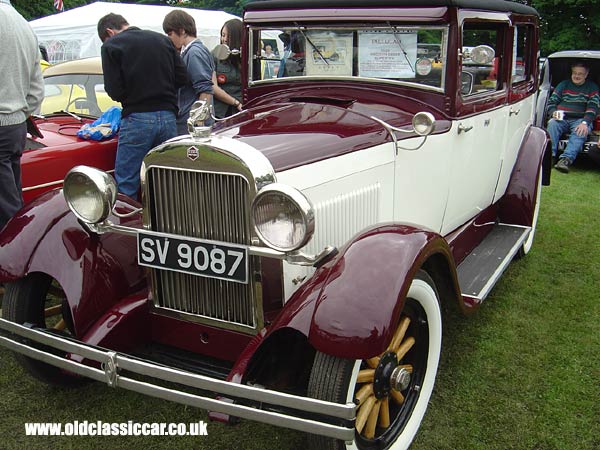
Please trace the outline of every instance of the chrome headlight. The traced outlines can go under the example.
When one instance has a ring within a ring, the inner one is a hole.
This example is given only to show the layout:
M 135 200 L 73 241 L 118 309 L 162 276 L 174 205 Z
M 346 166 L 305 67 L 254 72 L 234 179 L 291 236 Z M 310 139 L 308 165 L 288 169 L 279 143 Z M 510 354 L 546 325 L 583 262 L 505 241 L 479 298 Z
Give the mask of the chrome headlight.
M 276 250 L 286 252 L 296 250 L 304 246 L 312 237 L 314 230 L 314 213 L 311 203 L 301 192 L 289 186 L 277 183 L 273 183 L 266 186 L 259 191 L 252 205 L 252 213 L 255 230 L 262 241 L 268 246 Z
M 95 168 L 87 166 L 76 166 L 69 171 L 64 179 L 63 194 L 69 207 L 76 217 L 89 224 L 95 224 L 104 221 L 112 210 L 117 198 L 117 186 L 114 178 L 105 172 Z
M 432 133 L 435 129 L 435 120 L 434 116 L 430 113 L 426 112 L 420 112 L 415 114 L 412 120 L 412 124 L 415 131 L 418 135 L 422 136 L 426 136 Z

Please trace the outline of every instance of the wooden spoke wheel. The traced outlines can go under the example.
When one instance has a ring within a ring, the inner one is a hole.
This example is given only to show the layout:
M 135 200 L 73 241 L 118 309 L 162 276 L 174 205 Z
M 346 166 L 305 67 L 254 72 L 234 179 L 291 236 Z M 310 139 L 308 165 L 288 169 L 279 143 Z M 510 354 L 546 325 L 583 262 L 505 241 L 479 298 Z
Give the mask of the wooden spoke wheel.
M 62 335 L 72 335 L 73 326 L 69 309 L 65 294 L 56 281 L 46 274 L 38 273 L 33 273 L 24 278 L 6 285 L 3 303 L 3 318 L 20 324 L 27 323 L 39 328 L 44 328 L 48 331 Z M 49 384 L 68 385 L 79 384 L 83 379 L 56 367 L 34 359 L 16 353 L 15 357 L 25 370 L 35 377 Z M 43 349 L 42 345 L 28 343 Z M 57 350 L 56 354 L 60 354 Z
M 315 450 L 336 449 L 389 449 L 398 450 L 408 448 L 414 437 L 425 413 L 434 385 L 441 347 L 441 315 L 438 295 L 432 280 L 425 272 L 420 271 L 411 284 L 401 317 L 387 349 L 378 356 L 365 360 L 349 360 L 317 352 L 309 382 L 308 393 L 310 397 L 342 403 L 353 402 L 357 404 L 355 441 L 350 444 L 319 436 L 309 435 L 309 447 Z

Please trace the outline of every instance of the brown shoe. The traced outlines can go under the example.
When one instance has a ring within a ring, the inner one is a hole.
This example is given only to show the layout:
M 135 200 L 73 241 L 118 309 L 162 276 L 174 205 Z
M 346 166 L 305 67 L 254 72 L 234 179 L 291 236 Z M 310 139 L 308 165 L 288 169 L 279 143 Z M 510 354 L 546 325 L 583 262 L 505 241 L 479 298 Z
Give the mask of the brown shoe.
M 563 173 L 568 173 L 569 171 L 569 167 L 572 163 L 572 162 L 569 158 L 565 157 L 559 159 L 559 160 L 554 167 L 559 171 Z

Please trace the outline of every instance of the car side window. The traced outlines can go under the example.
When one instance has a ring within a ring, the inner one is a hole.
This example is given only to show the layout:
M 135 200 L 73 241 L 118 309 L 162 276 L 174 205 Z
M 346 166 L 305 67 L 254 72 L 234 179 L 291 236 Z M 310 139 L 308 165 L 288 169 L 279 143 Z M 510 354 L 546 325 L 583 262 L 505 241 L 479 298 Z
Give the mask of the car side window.
M 461 90 L 461 94 L 464 96 L 474 95 L 497 90 L 502 85 L 499 77 L 501 70 L 502 59 L 500 53 L 502 46 L 502 34 L 497 25 L 467 22 L 463 26 L 462 37 Z M 486 63 L 477 62 L 473 52 L 482 48 L 486 48 L 495 55 L 491 61 Z
M 535 55 L 531 55 L 530 49 L 532 48 L 533 32 L 533 26 L 529 25 L 516 25 L 514 29 L 512 65 L 511 74 L 511 80 L 513 84 L 528 80 L 532 74 Z

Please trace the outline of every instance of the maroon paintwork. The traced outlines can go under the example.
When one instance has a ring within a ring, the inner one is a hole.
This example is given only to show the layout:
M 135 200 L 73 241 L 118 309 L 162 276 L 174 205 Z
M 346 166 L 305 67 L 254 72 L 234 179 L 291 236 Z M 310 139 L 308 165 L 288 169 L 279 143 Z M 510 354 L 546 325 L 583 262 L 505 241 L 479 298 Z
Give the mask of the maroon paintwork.
M 396 127 L 409 127 L 414 113 L 423 110 L 425 106 L 401 96 L 395 96 L 396 107 L 383 103 L 382 96 L 371 91 L 372 97 L 353 102 L 352 107 L 346 108 L 335 105 L 340 97 L 321 97 L 321 103 L 315 103 L 313 98 L 299 97 L 306 101 L 290 103 L 291 99 L 287 99 L 283 104 L 279 103 L 254 109 L 228 120 L 216 129 L 219 133 L 242 141 L 260 150 L 269 160 L 275 170 L 280 171 L 376 146 L 393 140 L 382 125 L 368 116 L 374 115 Z M 450 126 L 450 121 L 440 120 L 436 127 L 436 134 L 447 132 Z M 414 137 L 415 133 L 407 133 L 400 138 Z M 328 106 L 327 101 L 335 104 Z
M 527 226 L 531 226 L 534 212 L 535 202 L 538 186 L 538 174 L 544 157 L 550 147 L 550 141 L 546 132 L 540 128 L 530 127 L 515 165 L 508 188 L 500 203 L 499 218 L 501 222 Z
M 69 300 L 76 335 L 81 336 L 105 313 L 108 308 L 123 298 L 136 292 L 147 290 L 144 271 L 137 265 L 136 244 L 135 237 L 111 233 L 96 236 L 83 228 L 67 206 L 61 191 L 53 190 L 37 198 L 20 210 L 0 234 L 0 279 L 5 282 L 21 278 L 32 272 L 47 273 L 59 282 Z M 111 215 L 110 220 L 118 224 L 141 227 L 140 215 L 127 219 L 121 219 Z M 123 201 L 128 199 L 120 195 L 117 207 L 119 212 L 129 212 L 133 208 Z
M 80 121 L 67 114 L 54 113 L 43 118 L 33 118 L 43 137 L 28 136 L 28 143 L 21 160 L 23 196 L 25 204 L 46 191 L 62 186 L 62 182 L 67 172 L 73 167 L 79 164 L 89 165 L 107 171 L 113 171 L 116 153 L 117 143 L 116 137 L 102 141 L 85 140 L 77 137 L 76 133 L 84 124 L 93 122 L 95 118 L 82 116 Z

